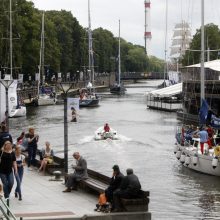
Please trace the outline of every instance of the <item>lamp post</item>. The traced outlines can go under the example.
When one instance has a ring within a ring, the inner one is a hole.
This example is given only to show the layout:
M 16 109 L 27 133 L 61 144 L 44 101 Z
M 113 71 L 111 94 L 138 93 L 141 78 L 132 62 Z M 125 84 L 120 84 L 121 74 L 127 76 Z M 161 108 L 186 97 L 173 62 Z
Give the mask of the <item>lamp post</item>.
M 8 129 L 9 132 L 9 112 L 8 97 L 8 90 L 10 86 L 13 82 L 13 79 L 10 78 L 12 78 L 10 74 L 5 74 L 5 75 L 4 79 L 1 79 L 0 82 L 5 88 L 6 94 L 5 92 L 6 96 L 5 95 L 6 99 L 6 110 L 5 115 L 6 119 L 5 122 L 6 120 L 6 125 Z
M 64 100 L 64 170 L 67 175 L 68 173 L 68 128 L 67 111 L 67 103 L 68 93 L 70 89 L 72 89 L 74 84 L 73 83 L 69 85 L 67 89 L 65 87 L 64 89 L 64 84 L 62 82 L 61 78 L 59 78 L 56 85 L 59 90 L 62 91 L 62 95 Z

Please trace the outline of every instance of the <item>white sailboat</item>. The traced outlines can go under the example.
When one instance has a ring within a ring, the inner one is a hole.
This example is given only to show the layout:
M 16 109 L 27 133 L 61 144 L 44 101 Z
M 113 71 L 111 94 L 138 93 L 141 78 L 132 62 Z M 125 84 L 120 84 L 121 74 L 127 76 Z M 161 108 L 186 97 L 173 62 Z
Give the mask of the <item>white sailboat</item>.
M 33 100 L 33 103 L 38 106 L 51 105 L 57 104 L 56 103 L 57 101 L 55 93 L 54 94 L 53 89 L 54 88 L 50 87 L 49 88 L 45 86 L 45 81 L 44 70 L 45 72 L 44 63 L 44 53 L 45 45 L 44 41 L 45 37 L 44 28 L 44 20 L 45 18 L 44 13 L 43 11 L 42 18 L 42 22 L 41 37 L 40 56 L 39 68 L 38 81 L 38 96 L 37 98 Z
M 187 147 L 184 137 L 184 130 L 180 129 L 182 130 L 176 134 L 182 136 L 182 141 L 179 141 L 175 147 L 174 152 L 176 155 L 176 157 L 183 165 L 184 166 L 188 168 L 202 173 L 216 176 L 220 176 L 220 162 L 218 158 L 219 158 L 220 153 L 220 147 L 215 147 L 215 149 L 210 149 L 208 148 L 208 144 L 204 144 L 204 149 L 203 155 L 200 149 L 200 138 L 192 138 L 193 144 L 189 143 Z M 200 71 L 201 69 L 200 76 L 201 74 L 200 83 L 200 95 L 201 103 L 200 105 L 202 109 L 202 100 L 205 100 L 205 81 L 204 58 L 204 0 L 201 0 L 202 21 L 201 22 L 201 58 Z
M 12 32 L 13 34 L 12 25 L 12 1 L 10 0 L 9 5 L 10 5 L 9 14 L 10 29 L 9 33 L 10 35 L 9 39 L 10 45 L 9 43 L 10 51 L 10 74 L 6 74 L 4 81 L 5 80 L 10 80 L 11 82 L 10 86 L 8 88 L 8 117 L 19 117 L 26 116 L 26 106 L 22 105 L 19 100 L 17 94 L 17 86 L 18 82 L 17 80 L 13 80 L 13 37 Z M 1 116 L 0 118 L 1 122 L 5 120 L 6 114 L 6 89 L 0 82 L 0 90 L 1 96 L 0 94 L 1 105 L 0 110 Z
M 82 107 L 95 107 L 99 105 L 99 97 L 95 94 L 93 86 L 94 86 L 94 64 L 93 49 L 92 32 L 91 27 L 90 8 L 90 0 L 88 0 L 88 44 L 89 48 L 88 49 L 89 57 L 89 61 L 88 70 L 90 81 L 87 86 L 86 89 L 82 89 L 80 95 L 79 106 Z
M 126 89 L 122 83 L 121 82 L 121 78 L 120 80 L 121 76 L 121 54 L 120 49 L 121 51 L 120 40 L 120 19 L 119 22 L 119 35 L 118 39 L 119 43 L 118 48 L 118 74 L 117 79 L 118 77 L 118 82 L 117 82 L 112 86 L 110 88 L 110 93 L 115 94 L 119 94 L 117 95 L 124 94 L 126 90 Z

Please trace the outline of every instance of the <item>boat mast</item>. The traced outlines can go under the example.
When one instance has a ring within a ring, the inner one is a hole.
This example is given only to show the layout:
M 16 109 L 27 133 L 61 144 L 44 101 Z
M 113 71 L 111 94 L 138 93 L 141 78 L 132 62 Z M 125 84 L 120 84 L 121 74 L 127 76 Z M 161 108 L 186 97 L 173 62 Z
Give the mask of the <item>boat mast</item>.
M 168 75 L 168 70 L 167 55 L 167 31 L 168 15 L 168 0 L 166 0 L 166 15 L 165 22 L 166 20 L 165 29 L 165 52 L 164 50 L 165 54 L 165 58 L 164 69 L 164 87 L 166 87 L 165 78 L 166 80 L 166 72 Z
M 89 54 L 89 63 L 88 70 L 90 74 L 90 76 L 89 76 L 92 83 L 93 85 L 94 81 L 94 64 L 93 51 L 92 36 L 91 24 L 90 9 L 90 0 L 88 0 L 88 38 L 89 52 L 88 50 Z
M 200 97 L 200 101 L 201 99 L 200 107 L 202 104 L 202 99 L 206 98 L 205 97 L 205 88 L 204 83 L 205 79 L 204 62 L 204 0 L 201 0 L 201 78 L 200 83 L 201 83 L 200 85 L 201 89 L 200 94 L 201 92 Z
M 44 32 L 44 12 L 43 10 L 42 19 L 41 35 L 40 55 L 39 71 L 40 82 L 42 86 L 44 83 L 44 47 L 45 49 L 44 42 L 45 37 Z
M 121 54 L 120 49 L 120 19 L 119 22 L 119 37 L 118 41 L 119 41 L 118 56 L 118 83 L 120 87 L 120 85 L 121 79 L 120 81 L 121 73 L 121 57 L 120 52 Z
M 12 58 L 13 48 L 12 33 L 13 29 L 12 31 L 12 1 L 10 0 L 10 7 L 9 5 L 10 9 L 9 13 L 10 25 L 10 37 L 9 35 L 10 39 L 10 79 L 12 79 L 13 75 L 13 62 Z

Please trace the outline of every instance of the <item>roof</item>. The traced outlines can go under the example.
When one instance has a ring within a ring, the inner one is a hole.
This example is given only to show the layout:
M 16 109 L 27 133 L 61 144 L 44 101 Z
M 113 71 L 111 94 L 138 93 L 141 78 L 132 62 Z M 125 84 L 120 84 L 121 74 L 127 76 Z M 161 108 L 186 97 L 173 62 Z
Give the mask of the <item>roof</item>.
M 146 94 L 149 95 L 157 97 L 171 97 L 175 95 L 180 94 L 182 91 L 182 83 L 177 83 L 179 84 L 171 85 L 171 86 L 160 89 L 154 90 Z
M 215 71 L 220 71 L 220 60 L 218 59 L 219 60 L 214 60 L 207 62 L 204 63 L 204 67 L 207 68 L 208 68 Z M 200 68 L 201 64 L 199 63 L 197 64 L 186 66 L 186 68 Z

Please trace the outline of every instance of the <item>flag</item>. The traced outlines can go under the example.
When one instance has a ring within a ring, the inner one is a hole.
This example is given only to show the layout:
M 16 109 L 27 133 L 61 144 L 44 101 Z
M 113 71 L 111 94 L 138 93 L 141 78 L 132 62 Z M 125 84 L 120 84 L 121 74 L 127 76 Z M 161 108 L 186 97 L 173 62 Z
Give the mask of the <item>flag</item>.
M 208 104 L 205 99 L 202 99 L 202 104 L 199 111 L 199 115 L 200 123 L 201 125 L 206 124 L 206 119 L 208 114 L 208 110 L 209 108 Z

